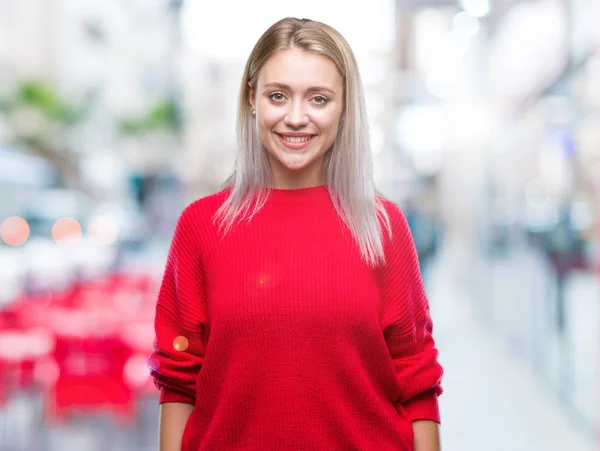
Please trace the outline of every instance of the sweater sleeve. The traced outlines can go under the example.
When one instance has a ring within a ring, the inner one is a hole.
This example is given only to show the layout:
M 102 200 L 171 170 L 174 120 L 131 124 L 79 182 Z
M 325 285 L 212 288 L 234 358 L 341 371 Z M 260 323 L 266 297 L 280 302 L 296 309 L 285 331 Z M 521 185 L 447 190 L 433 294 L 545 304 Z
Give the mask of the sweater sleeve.
M 412 236 L 405 217 L 396 205 L 389 203 L 386 209 L 389 214 L 392 236 L 386 243 L 386 264 L 382 270 L 381 289 L 382 300 L 381 309 L 381 318 L 384 335 L 399 380 L 400 392 L 397 402 L 398 408 L 403 408 L 412 421 L 419 420 L 430 420 L 440 422 L 438 396 L 442 393 L 441 382 L 443 370 L 438 361 L 438 354 L 432 334 L 432 322 L 420 272 L 417 254 Z
M 188 207 L 179 218 L 171 244 L 158 297 L 154 322 L 156 338 L 154 344 L 154 350 L 149 359 L 149 364 L 154 382 L 160 392 L 159 403 L 168 402 L 178 402 L 195 404 L 196 389 L 195 383 L 203 361 L 205 349 L 203 334 L 206 318 L 204 279 L 197 237 L 195 220 Z

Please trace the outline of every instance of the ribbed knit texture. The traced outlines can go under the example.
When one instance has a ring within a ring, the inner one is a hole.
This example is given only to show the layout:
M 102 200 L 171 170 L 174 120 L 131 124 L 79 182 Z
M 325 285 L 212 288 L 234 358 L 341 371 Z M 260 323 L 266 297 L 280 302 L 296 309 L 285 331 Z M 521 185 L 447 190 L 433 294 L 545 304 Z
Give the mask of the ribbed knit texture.
M 412 421 L 419 419 L 439 421 L 438 399 L 442 369 L 438 362 L 427 301 L 423 288 L 414 246 L 405 217 L 394 204 L 385 201 L 393 229 L 392 239 L 385 238 L 386 266 L 376 270 L 363 263 L 356 242 L 338 216 L 325 186 L 296 190 L 273 190 L 265 206 L 249 221 L 240 222 L 223 238 L 212 218 L 227 196 L 225 191 L 193 202 L 181 215 L 172 242 L 157 305 L 155 350 L 149 361 L 162 402 L 183 402 L 195 405 L 183 435 L 182 451 L 226 451 L 230 450 L 291 451 L 413 451 Z M 189 345 L 185 350 L 175 350 L 173 343 L 178 336 L 187 338 Z

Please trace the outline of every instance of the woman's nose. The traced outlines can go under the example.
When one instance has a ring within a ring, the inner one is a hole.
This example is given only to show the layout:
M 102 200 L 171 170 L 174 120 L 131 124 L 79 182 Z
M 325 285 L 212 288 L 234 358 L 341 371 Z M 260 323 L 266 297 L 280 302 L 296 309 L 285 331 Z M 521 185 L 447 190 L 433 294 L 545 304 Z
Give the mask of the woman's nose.
M 284 121 L 287 125 L 291 127 L 296 128 L 304 126 L 308 124 L 309 120 L 308 116 L 304 108 L 304 105 L 300 102 L 292 102 L 285 116 Z

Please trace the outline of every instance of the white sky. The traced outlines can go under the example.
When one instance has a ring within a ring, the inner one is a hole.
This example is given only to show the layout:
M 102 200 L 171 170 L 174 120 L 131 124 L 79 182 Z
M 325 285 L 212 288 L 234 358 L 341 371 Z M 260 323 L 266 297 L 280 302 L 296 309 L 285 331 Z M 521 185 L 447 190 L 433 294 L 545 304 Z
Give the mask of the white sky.
M 312 19 L 324 22 L 340 31 L 350 44 L 358 58 L 374 50 L 382 50 L 391 49 L 394 35 L 394 0 L 364 0 L 351 2 L 347 0 L 228 0 L 216 1 L 186 0 L 182 17 L 185 45 L 199 56 L 246 60 L 254 44 L 265 30 L 276 21 L 287 16 Z

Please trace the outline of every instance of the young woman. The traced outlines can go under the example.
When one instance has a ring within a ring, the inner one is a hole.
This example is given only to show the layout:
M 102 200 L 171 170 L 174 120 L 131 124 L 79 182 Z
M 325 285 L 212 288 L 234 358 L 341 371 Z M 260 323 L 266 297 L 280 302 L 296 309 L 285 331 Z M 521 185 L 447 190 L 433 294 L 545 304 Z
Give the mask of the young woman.
M 240 150 L 234 173 L 220 192 L 193 202 L 182 213 L 175 231 L 156 308 L 156 344 L 149 362 L 160 393 L 160 451 L 288 450 L 292 451 L 439 450 L 438 401 L 442 372 L 432 334 L 432 325 L 409 227 L 399 208 L 375 193 L 364 100 L 358 68 L 350 46 L 336 30 L 319 22 L 286 18 L 272 25 L 257 42 L 247 62 L 240 91 L 238 129 Z

